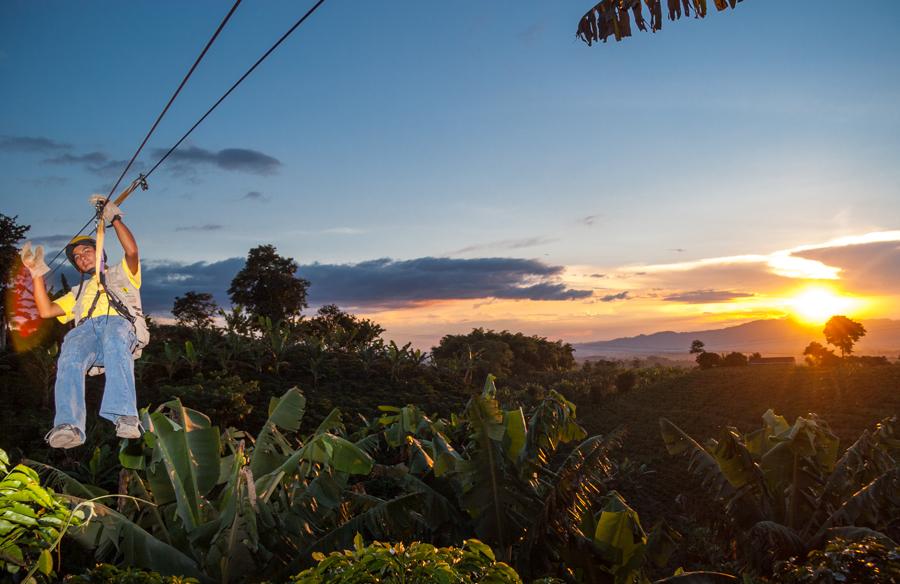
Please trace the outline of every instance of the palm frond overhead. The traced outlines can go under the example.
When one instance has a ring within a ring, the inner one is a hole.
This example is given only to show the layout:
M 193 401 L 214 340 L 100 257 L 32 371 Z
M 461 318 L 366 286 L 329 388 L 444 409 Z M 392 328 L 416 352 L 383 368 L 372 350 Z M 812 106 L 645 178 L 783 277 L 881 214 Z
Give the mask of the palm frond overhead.
M 606 42 L 611 35 L 618 41 L 632 34 L 631 18 L 635 19 L 633 24 L 641 31 L 647 31 L 647 24 L 643 14 L 641 0 L 602 0 L 581 17 L 577 30 L 576 36 L 589 45 L 599 41 Z M 689 18 L 692 8 L 695 18 L 704 18 L 707 12 L 707 0 L 665 0 L 668 11 L 668 18 L 672 21 L 680 19 L 682 15 Z M 644 0 L 647 9 L 650 15 L 650 29 L 654 32 L 662 28 L 664 0 Z M 719 11 L 729 7 L 734 8 L 740 0 L 712 0 Z

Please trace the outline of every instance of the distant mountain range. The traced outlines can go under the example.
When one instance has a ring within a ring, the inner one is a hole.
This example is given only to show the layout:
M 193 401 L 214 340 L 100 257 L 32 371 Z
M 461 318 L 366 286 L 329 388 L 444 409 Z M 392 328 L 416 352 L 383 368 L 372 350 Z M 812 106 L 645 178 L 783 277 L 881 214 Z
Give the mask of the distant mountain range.
M 720 352 L 739 351 L 747 354 L 757 352 L 765 356 L 800 356 L 808 343 L 815 340 L 825 345 L 822 325 L 809 326 L 785 317 L 785 319 L 759 320 L 725 328 L 687 332 L 666 331 L 608 340 L 574 344 L 577 359 L 596 357 L 628 357 L 656 355 L 672 358 L 688 358 L 690 345 L 696 339 L 703 342 L 707 351 Z M 856 344 L 854 354 L 886 355 L 893 359 L 900 353 L 900 321 L 887 319 L 862 320 L 868 334 Z

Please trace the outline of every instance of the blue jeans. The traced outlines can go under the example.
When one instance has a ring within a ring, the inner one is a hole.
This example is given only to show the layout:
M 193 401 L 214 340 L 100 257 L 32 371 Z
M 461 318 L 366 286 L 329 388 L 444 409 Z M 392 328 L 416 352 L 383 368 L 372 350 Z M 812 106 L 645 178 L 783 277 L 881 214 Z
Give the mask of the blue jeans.
M 55 425 L 72 424 L 84 435 L 86 427 L 85 384 L 85 374 L 93 365 L 104 366 L 106 381 L 100 409 L 100 416 L 113 422 L 120 416 L 137 416 L 136 397 L 132 351 L 136 344 L 134 329 L 131 323 L 121 316 L 100 316 L 83 321 L 65 336 L 58 361 L 55 389 Z

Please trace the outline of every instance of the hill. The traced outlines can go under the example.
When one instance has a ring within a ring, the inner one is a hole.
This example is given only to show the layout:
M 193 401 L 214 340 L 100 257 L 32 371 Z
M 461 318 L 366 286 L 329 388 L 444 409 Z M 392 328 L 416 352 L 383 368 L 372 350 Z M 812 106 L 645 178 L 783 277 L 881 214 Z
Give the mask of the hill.
M 745 433 L 761 427 L 761 415 L 769 408 L 793 422 L 797 416 L 813 412 L 829 423 L 832 430 L 839 438 L 842 452 L 864 431 L 882 418 L 900 413 L 900 366 L 817 369 L 804 367 L 745 367 L 702 370 L 695 369 L 678 378 L 661 382 L 633 392 L 611 395 L 600 404 L 580 407 L 577 416 L 590 434 L 608 432 L 621 425 L 628 433 L 619 455 L 645 465 L 652 475 L 620 488 L 644 519 L 645 515 L 651 523 L 662 516 L 669 520 L 677 513 L 676 497 L 680 492 L 692 490 L 685 461 L 669 456 L 661 439 L 658 420 L 662 416 L 675 423 L 700 443 L 717 436 L 721 428 L 732 425 Z
M 666 355 L 677 358 L 688 359 L 688 350 L 693 340 L 698 339 L 705 343 L 707 351 L 719 352 L 736 351 L 747 353 L 759 352 L 767 356 L 800 356 L 808 343 L 814 340 L 824 343 L 821 325 L 812 326 L 803 324 L 788 318 L 779 319 L 759 320 L 725 328 L 685 332 L 666 331 L 608 340 L 574 344 L 577 359 L 582 359 L 594 357 L 625 357 L 655 355 Z M 858 342 L 856 353 L 886 355 L 894 357 L 900 352 L 900 321 L 885 319 L 862 320 L 868 334 Z

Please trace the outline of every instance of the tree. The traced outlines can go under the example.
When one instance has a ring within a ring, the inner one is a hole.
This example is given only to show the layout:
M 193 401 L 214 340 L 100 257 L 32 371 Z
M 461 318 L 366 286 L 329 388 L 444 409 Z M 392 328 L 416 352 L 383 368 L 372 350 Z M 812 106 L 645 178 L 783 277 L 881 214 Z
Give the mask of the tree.
M 705 352 L 705 345 L 702 341 L 698 340 L 694 340 L 691 345 L 689 353 L 692 354 L 700 354 Z
M 826 324 L 823 331 L 826 341 L 830 344 L 840 348 L 842 357 L 852 353 L 853 344 L 866 334 L 866 330 L 862 324 L 841 315 L 837 315 L 830 318 Z
M 172 313 L 179 325 L 194 328 L 201 329 L 210 327 L 213 322 L 213 315 L 217 312 L 218 308 L 211 294 L 189 291 L 183 296 L 175 298 Z
M 747 357 L 743 354 L 739 352 L 731 352 L 724 356 L 722 359 L 721 365 L 725 367 L 735 367 L 746 366 L 748 365 L 748 361 Z
M 720 366 L 723 358 L 717 353 L 709 352 L 702 352 L 697 355 L 696 361 L 701 369 L 708 369 Z
M 828 349 L 816 341 L 812 341 L 804 350 L 803 353 L 805 360 L 809 366 L 826 366 L 835 364 L 839 360 L 832 350 Z
M 326 348 L 330 349 L 350 352 L 363 350 L 379 340 L 384 330 L 380 325 L 368 319 L 364 319 L 343 311 L 337 305 L 329 304 L 318 309 L 315 317 L 306 321 L 304 330 L 313 336 L 322 339 Z
M 605 42 L 612 35 L 618 42 L 623 38 L 631 36 L 631 24 L 628 12 L 632 12 L 635 24 L 641 31 L 647 31 L 647 25 L 643 17 L 641 0 L 602 0 L 582 16 L 577 29 L 576 36 L 589 45 L 599 41 Z M 671 21 L 678 20 L 682 15 L 682 5 L 685 17 L 690 17 L 690 6 L 693 5 L 695 17 L 702 18 L 706 16 L 706 0 L 668 0 L 668 16 Z M 662 29 L 662 0 L 643 0 L 647 6 L 651 19 L 650 27 L 653 32 Z M 729 7 L 734 8 L 740 0 L 714 0 L 715 7 L 720 11 Z
M 299 319 L 302 311 L 307 305 L 306 299 L 309 282 L 294 275 L 298 267 L 292 258 L 280 256 L 273 245 L 262 245 L 249 250 L 246 264 L 238 273 L 232 281 L 228 293 L 233 303 L 244 306 L 255 317 L 268 317 L 273 323 L 278 321 L 293 322 Z
M 18 216 L 10 217 L 0 213 L 0 298 L 4 299 L 8 298 L 8 292 L 16 276 L 13 272 L 13 268 L 19 264 L 18 253 L 18 245 L 30 229 L 30 225 L 21 225 L 17 223 Z M 6 345 L 9 323 L 5 308 L 0 314 L 0 350 L 4 350 Z

